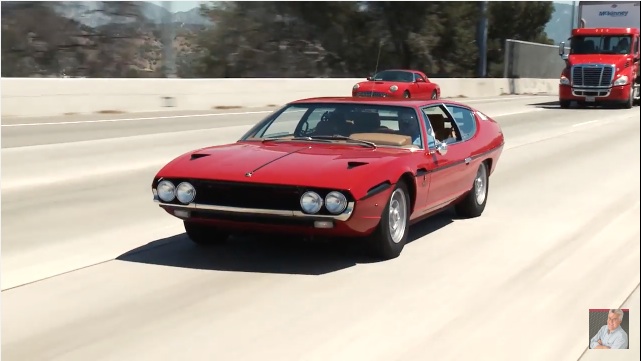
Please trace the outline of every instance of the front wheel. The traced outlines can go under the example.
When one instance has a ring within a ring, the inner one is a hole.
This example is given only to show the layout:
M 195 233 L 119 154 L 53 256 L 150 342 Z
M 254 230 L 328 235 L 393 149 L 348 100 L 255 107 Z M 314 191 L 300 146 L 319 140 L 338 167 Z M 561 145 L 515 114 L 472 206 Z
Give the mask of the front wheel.
M 634 106 L 635 100 L 634 102 L 635 91 L 635 87 L 634 85 L 630 87 L 630 91 L 628 100 L 623 104 L 623 107 L 626 109 L 630 109 Z
M 386 260 L 392 259 L 398 257 L 402 251 L 407 241 L 409 230 L 410 200 L 409 194 L 407 186 L 404 182 L 399 181 L 393 191 L 382 214 L 378 227 L 369 238 L 369 244 L 374 257 Z
M 570 103 L 572 103 L 568 100 L 560 100 L 559 103 L 561 108 L 566 109 L 570 107 Z
M 186 233 L 190 240 L 199 245 L 207 246 L 208 245 L 218 244 L 222 243 L 226 241 L 229 235 L 228 233 L 219 231 L 219 230 L 210 226 L 192 222 L 184 221 L 184 226 Z
M 486 161 L 480 164 L 478 169 L 470 191 L 468 193 L 463 200 L 455 205 L 455 211 L 459 216 L 467 218 L 472 218 L 480 216 L 483 212 L 485 208 L 489 191 L 489 171 Z

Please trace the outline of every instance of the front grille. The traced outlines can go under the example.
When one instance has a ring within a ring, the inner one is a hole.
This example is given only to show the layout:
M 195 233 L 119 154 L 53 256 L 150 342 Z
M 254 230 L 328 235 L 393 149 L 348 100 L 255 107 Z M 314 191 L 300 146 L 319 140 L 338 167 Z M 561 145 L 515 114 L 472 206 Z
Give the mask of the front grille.
M 594 87 L 609 87 L 612 83 L 614 72 L 614 67 L 609 65 L 578 65 L 573 67 L 572 76 L 573 86 Z
M 356 96 L 361 97 L 388 97 L 388 94 L 381 92 L 362 91 L 356 94 Z
M 193 180 L 193 184 L 196 189 L 196 197 L 195 202 L 201 204 L 235 207 L 268 209 L 279 210 L 296 210 L 300 209 L 299 201 L 302 194 L 298 187 L 260 184 L 214 181 L 202 180 Z
M 317 193 L 324 199 L 329 192 L 340 189 L 327 189 L 295 186 L 223 181 L 183 178 L 173 178 L 168 180 L 172 181 L 176 186 L 183 181 L 189 182 L 196 188 L 196 196 L 194 203 L 206 205 L 245 208 L 294 211 L 301 210 L 300 199 L 303 193 L 309 190 Z M 341 191 L 347 198 L 348 202 L 354 200 L 350 193 L 346 191 Z M 318 215 L 328 215 L 331 214 L 323 206 Z M 168 204 L 180 204 L 179 200 L 175 199 Z M 158 184 L 155 180 L 153 187 Z

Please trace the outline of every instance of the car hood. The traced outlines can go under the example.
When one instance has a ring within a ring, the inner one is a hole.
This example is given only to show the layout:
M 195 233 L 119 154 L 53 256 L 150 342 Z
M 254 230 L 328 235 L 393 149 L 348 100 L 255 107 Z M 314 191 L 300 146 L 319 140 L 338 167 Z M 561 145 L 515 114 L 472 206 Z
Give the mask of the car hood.
M 389 91 L 389 89 L 392 85 L 396 85 L 400 88 L 405 86 L 407 83 L 402 82 L 390 81 L 367 81 L 358 83 L 359 88 L 355 90 L 360 92 L 367 91 Z
M 593 64 L 593 63 L 600 64 L 614 64 L 618 68 L 622 68 L 628 59 L 625 55 L 615 54 L 576 54 L 574 55 L 570 55 L 568 59 L 570 65 Z
M 382 148 L 373 149 L 365 147 L 296 142 L 270 142 L 266 143 L 240 142 L 239 143 L 205 148 L 182 155 L 169 163 L 158 173 L 158 177 L 173 178 L 216 179 L 216 180 L 316 187 L 352 190 L 356 193 L 361 193 L 387 179 L 391 175 L 375 171 L 382 165 L 409 154 L 410 150 Z M 367 184 L 363 184 L 362 179 L 367 179 Z M 363 194 L 353 194 L 358 197 Z

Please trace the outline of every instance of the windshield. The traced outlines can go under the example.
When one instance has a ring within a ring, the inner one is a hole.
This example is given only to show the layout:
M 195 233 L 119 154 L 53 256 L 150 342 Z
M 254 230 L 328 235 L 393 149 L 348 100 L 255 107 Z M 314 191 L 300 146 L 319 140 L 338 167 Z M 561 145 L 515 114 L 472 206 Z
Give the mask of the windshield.
M 627 36 L 576 36 L 571 39 L 571 47 L 570 54 L 630 54 L 631 46 L 631 37 L 626 35 Z
M 421 132 L 416 111 L 411 107 L 350 103 L 299 103 L 286 106 L 257 125 L 244 136 L 242 140 L 283 141 L 307 141 L 338 142 L 358 146 L 372 145 L 379 146 L 410 148 L 422 148 Z
M 371 80 L 380 81 L 386 81 L 407 82 L 413 82 L 414 78 L 413 74 L 411 72 L 403 71 L 390 70 L 386 70 L 378 73 L 373 76 Z

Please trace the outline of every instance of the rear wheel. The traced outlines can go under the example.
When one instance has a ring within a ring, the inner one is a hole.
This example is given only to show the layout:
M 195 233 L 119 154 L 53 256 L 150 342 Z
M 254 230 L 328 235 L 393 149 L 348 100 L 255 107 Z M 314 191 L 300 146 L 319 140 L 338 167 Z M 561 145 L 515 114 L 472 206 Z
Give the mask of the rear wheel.
M 407 241 L 409 230 L 410 200 L 409 194 L 407 186 L 403 181 L 399 181 L 393 191 L 383 211 L 379 224 L 377 228 L 368 240 L 373 256 L 384 260 L 388 260 L 398 257 L 402 251 Z
M 437 94 L 436 90 L 434 90 L 431 97 L 432 100 L 436 100 L 438 98 L 438 94 Z
M 482 162 L 479 167 L 471 189 L 462 201 L 461 201 L 455 205 L 455 211 L 459 216 L 467 218 L 472 218 L 480 216 L 483 212 L 486 206 L 489 189 L 489 170 L 486 162 Z
M 409 92 L 409 91 L 406 90 L 403 95 L 403 97 L 407 99 L 407 98 L 411 98 L 411 96 Z
M 225 242 L 229 236 L 229 233 L 221 231 L 213 227 L 197 223 L 192 222 L 184 221 L 184 226 L 187 236 L 196 244 L 205 246 L 206 245 L 219 244 Z

